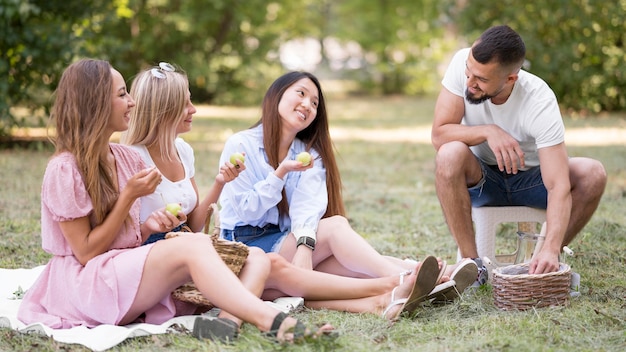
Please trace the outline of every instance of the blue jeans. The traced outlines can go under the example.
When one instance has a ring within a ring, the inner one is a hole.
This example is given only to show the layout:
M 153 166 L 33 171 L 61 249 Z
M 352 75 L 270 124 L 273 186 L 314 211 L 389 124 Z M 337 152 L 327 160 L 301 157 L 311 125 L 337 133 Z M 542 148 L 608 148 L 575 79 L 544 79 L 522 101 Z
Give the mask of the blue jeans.
M 149 236 L 149 238 L 141 245 L 144 245 L 152 243 L 165 239 L 166 232 L 161 232 L 163 233 L 154 233 Z M 182 227 L 187 225 L 188 224 L 184 223 L 167 232 L 170 232 L 180 232 L 182 228 Z
M 289 230 L 285 231 L 281 231 L 278 225 L 268 224 L 263 227 L 252 226 L 248 225 L 242 226 L 238 226 L 233 230 L 222 229 L 221 234 L 224 239 L 232 241 L 239 241 L 251 247 L 258 247 L 262 249 L 267 253 L 279 251 L 283 241 L 289 233 Z
M 500 171 L 497 166 L 488 165 L 478 159 L 482 169 L 483 177 L 481 181 L 475 186 L 468 189 L 473 207 L 488 206 L 525 206 L 543 209 L 547 209 L 547 190 L 544 186 L 539 167 L 534 167 L 525 171 L 520 171 L 516 174 L 508 174 L 504 171 Z

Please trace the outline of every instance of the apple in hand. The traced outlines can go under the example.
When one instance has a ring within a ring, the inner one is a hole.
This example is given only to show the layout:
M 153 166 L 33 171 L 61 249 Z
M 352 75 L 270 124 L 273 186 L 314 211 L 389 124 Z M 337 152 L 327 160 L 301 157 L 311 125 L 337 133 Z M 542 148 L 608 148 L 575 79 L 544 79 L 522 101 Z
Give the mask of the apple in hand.
M 176 203 L 168 203 L 166 206 L 165 210 L 175 216 L 178 216 L 178 213 L 182 210 L 182 206 L 180 204 Z
M 303 166 L 308 166 L 311 162 L 312 158 L 311 154 L 305 151 L 300 153 L 296 156 L 296 160 L 301 162 Z
M 230 157 L 230 163 L 234 165 L 236 169 L 240 167 L 239 163 L 243 164 L 245 162 L 245 158 L 243 154 L 239 152 L 234 152 Z

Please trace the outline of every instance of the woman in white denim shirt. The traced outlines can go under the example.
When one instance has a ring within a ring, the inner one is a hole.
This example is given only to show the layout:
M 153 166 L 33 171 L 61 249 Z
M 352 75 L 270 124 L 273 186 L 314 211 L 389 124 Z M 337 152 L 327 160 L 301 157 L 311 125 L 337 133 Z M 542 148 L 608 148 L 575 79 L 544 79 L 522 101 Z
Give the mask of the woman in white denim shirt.
M 264 251 L 277 253 L 299 267 L 350 277 L 369 278 L 392 276 L 415 268 L 415 262 L 381 255 L 351 227 L 345 216 L 345 210 L 341 193 L 342 186 L 329 131 L 328 117 L 320 84 L 316 77 L 306 72 L 290 72 L 277 79 L 267 91 L 262 106 L 262 117 L 255 125 L 228 138 L 220 159 L 220 165 L 230 160 L 231 155 L 238 152 L 245 154 L 246 171 L 224 186 L 220 199 L 222 236 L 226 239 L 240 241 L 250 246 L 261 247 Z M 307 166 L 296 160 L 296 155 L 304 151 L 310 152 L 313 161 Z M 458 265 L 448 267 L 442 275 L 450 277 Z M 461 293 L 466 287 L 457 287 Z

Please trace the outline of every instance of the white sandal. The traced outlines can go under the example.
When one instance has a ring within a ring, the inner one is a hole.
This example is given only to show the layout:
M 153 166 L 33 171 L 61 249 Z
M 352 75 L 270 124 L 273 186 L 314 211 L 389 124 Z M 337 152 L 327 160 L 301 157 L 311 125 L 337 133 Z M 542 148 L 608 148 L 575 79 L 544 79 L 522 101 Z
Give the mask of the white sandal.
M 408 300 L 408 298 L 395 299 L 395 293 L 398 286 L 392 290 L 391 297 L 391 301 L 390 303 L 382 313 L 382 317 L 391 320 L 396 320 L 398 315 L 396 315 L 393 319 L 389 318 L 387 318 L 387 314 L 394 306 L 402 304 L 403 306 Z
M 390 303 L 383 312 L 382 317 L 392 321 L 396 321 L 402 313 L 412 313 L 417 307 L 420 302 L 424 301 L 428 297 L 428 293 L 435 287 L 437 278 L 439 273 L 437 260 L 431 256 L 425 259 L 417 272 L 415 282 L 412 289 L 407 298 L 396 299 L 395 297 L 396 289 L 400 286 L 397 286 L 392 290 Z M 389 313 L 390 309 L 400 304 L 402 305 L 401 309 L 392 317 L 387 317 L 387 313 Z M 401 280 L 403 283 L 403 278 L 407 275 L 401 275 Z
M 465 259 L 457 266 L 450 276 L 450 281 L 455 282 L 455 285 L 450 288 L 438 287 L 445 284 L 445 283 L 438 285 L 429 295 L 429 299 L 434 303 L 442 303 L 452 301 L 460 296 L 465 290 L 468 287 L 475 281 L 478 274 L 478 269 L 475 262 L 470 259 Z

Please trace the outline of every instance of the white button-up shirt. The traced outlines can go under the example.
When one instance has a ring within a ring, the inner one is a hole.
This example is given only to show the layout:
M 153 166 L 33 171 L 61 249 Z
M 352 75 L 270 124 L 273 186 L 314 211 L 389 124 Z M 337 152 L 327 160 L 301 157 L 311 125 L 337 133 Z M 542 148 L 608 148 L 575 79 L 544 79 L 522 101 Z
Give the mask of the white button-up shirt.
M 227 140 L 220 159 L 220 165 L 230 160 L 230 155 L 236 152 L 244 152 L 246 169 L 233 181 L 226 183 L 220 198 L 220 221 L 222 229 L 233 230 L 236 226 L 249 225 L 262 227 L 268 224 L 278 225 L 282 231 L 290 230 L 297 238 L 304 235 L 315 238 L 319 221 L 325 212 L 328 204 L 328 197 L 326 185 L 326 171 L 317 151 L 309 150 L 314 160 L 314 167 L 303 172 L 289 172 L 284 180 L 274 175 L 275 169 L 269 165 L 263 144 L 263 133 L 262 124 L 254 128 L 238 132 Z M 305 144 L 297 138 L 290 147 L 287 159 L 295 159 L 296 155 L 305 150 Z M 289 213 L 279 217 L 278 204 L 281 200 L 283 186 L 289 203 Z

